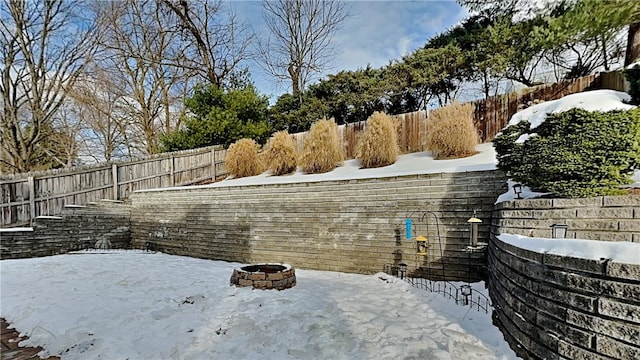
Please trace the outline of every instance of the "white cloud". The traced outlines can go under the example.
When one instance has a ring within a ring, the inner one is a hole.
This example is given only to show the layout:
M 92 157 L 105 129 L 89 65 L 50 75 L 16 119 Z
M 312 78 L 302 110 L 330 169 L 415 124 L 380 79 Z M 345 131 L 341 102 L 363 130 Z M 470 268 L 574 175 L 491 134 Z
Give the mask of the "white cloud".
M 467 11 L 452 0 L 446 1 L 352 1 L 347 3 L 351 10 L 350 15 L 333 40 L 336 55 L 331 67 L 324 75 L 344 70 L 354 70 L 368 66 L 379 67 L 386 65 L 392 60 L 398 59 L 422 46 L 432 37 L 458 23 L 467 15 Z M 264 34 L 265 28 L 258 2 L 232 2 L 232 6 L 239 15 L 251 23 L 257 35 Z M 279 94 L 287 90 L 286 86 L 276 86 L 275 82 L 264 75 L 256 65 L 251 67 L 252 76 L 261 92 Z

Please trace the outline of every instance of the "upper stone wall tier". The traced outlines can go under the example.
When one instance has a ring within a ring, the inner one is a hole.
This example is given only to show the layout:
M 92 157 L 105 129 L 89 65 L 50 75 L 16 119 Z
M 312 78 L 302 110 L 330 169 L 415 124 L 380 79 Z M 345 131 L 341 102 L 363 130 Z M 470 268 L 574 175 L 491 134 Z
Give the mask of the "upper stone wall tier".
M 488 242 L 493 204 L 498 195 L 506 190 L 505 176 L 497 170 L 403 176 L 386 178 L 252 186 L 203 188 L 168 191 L 147 191 L 132 194 L 132 243 L 134 247 L 147 247 L 174 254 L 248 263 L 271 262 L 284 262 L 300 268 L 366 273 L 382 272 L 385 264 L 407 263 L 412 267 L 427 273 L 432 269 L 439 274 L 445 265 L 448 278 L 468 279 L 470 261 L 482 268 L 485 261 L 465 252 L 469 239 L 468 219 L 477 211 L 477 217 L 484 220 L 479 229 L 480 241 Z M 415 241 L 405 239 L 405 220 L 409 217 L 413 218 L 415 234 L 429 238 L 429 255 L 416 255 Z M 476 268 L 472 275 L 475 279 L 482 274 Z
M 496 204 L 493 220 L 493 228 L 496 234 L 506 233 L 537 237 L 551 237 L 551 224 L 563 224 L 568 225 L 567 238 L 615 241 L 627 241 L 640 242 L 640 195 L 629 195 L 627 196 L 604 196 L 589 198 L 565 199 L 533 199 L 508 201 Z

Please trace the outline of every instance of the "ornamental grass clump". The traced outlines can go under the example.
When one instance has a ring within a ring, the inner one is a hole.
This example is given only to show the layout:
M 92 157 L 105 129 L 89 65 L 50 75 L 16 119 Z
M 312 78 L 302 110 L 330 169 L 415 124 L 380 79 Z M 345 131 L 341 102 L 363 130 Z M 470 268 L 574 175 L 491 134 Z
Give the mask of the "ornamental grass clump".
M 396 162 L 399 152 L 396 128 L 392 118 L 387 114 L 380 112 L 376 112 L 367 120 L 365 132 L 358 142 L 356 148 L 356 157 L 363 168 L 373 168 L 387 166 Z
M 236 178 L 258 175 L 264 170 L 258 156 L 259 145 L 254 140 L 243 138 L 230 145 L 225 158 L 225 165 L 228 172 Z
M 276 176 L 290 173 L 295 171 L 297 167 L 298 154 L 296 148 L 296 143 L 290 134 L 286 131 L 279 131 L 274 134 L 270 140 L 265 154 L 266 160 L 266 168 L 271 170 L 272 175 Z
M 323 119 L 313 124 L 310 130 L 309 138 L 305 139 L 303 153 L 300 164 L 305 173 L 314 174 L 327 172 L 332 170 L 337 166 L 342 164 L 344 156 L 338 135 L 338 129 L 336 123 L 332 120 Z
M 478 133 L 473 123 L 473 105 L 454 102 L 452 104 L 438 109 L 431 112 L 427 120 L 426 143 L 426 147 L 432 154 L 435 159 L 446 159 L 467 157 L 477 153 L 476 148 L 480 140 Z

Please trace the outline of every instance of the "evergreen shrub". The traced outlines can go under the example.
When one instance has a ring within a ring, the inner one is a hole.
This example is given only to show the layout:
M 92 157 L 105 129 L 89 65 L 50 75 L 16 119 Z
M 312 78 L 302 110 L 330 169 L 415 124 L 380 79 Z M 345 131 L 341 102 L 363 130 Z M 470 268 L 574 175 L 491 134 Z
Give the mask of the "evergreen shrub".
M 287 131 L 279 131 L 274 134 L 268 143 L 268 146 L 266 152 L 266 166 L 275 176 L 287 174 L 295 171 L 297 167 L 297 161 L 298 157 L 296 147 L 296 142 Z
M 225 165 L 228 172 L 236 178 L 258 175 L 264 170 L 258 156 L 259 145 L 254 140 L 243 138 L 230 145 L 225 158 Z
M 637 64 L 623 71 L 625 76 L 625 77 L 630 84 L 630 88 L 628 92 L 631 97 L 630 103 L 634 105 L 640 105 L 640 64 Z
M 301 158 L 301 164 L 302 168 L 305 173 L 314 174 L 327 172 L 332 170 L 337 166 L 343 163 L 344 156 L 338 134 L 337 124 L 332 120 L 323 119 L 314 123 L 311 127 L 309 135 L 304 144 L 303 154 Z
M 426 147 L 432 154 L 435 159 L 445 159 L 466 157 L 477 153 L 476 148 L 480 140 L 478 133 L 473 123 L 473 104 L 462 104 L 454 101 L 452 104 L 435 110 L 430 113 L 427 120 L 426 143 Z
M 375 168 L 390 165 L 396 162 L 399 152 L 397 137 L 396 127 L 392 118 L 387 114 L 380 112 L 374 112 L 372 116 L 367 120 L 365 132 L 359 140 L 356 147 L 356 157 L 363 168 Z
M 508 174 L 513 180 L 524 184 L 537 191 L 554 193 L 566 197 L 584 197 L 604 195 L 614 195 L 624 193 L 620 186 L 631 182 L 631 177 L 635 170 L 640 168 L 640 108 L 630 110 L 603 112 L 590 112 L 580 109 L 573 109 L 562 113 L 550 114 L 542 124 L 533 130 L 527 121 L 507 128 L 493 140 L 498 162 L 498 168 Z M 529 135 L 525 141 L 515 142 L 523 135 Z

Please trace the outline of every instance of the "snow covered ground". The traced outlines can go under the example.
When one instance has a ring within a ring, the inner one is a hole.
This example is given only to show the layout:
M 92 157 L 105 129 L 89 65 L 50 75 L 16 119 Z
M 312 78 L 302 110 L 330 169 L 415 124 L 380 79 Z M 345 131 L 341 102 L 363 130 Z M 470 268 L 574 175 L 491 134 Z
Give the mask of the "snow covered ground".
M 251 359 L 255 358 L 272 359 L 512 359 L 517 357 L 491 322 L 490 315 L 463 308 L 439 295 L 412 288 L 407 284 L 385 275 L 368 276 L 343 273 L 297 270 L 298 286 L 284 291 L 259 291 L 229 287 L 229 278 L 236 264 L 159 254 L 160 253 L 123 252 L 72 254 L 32 259 L 0 261 L 0 314 L 31 338 L 20 345 L 41 345 L 51 354 L 62 354 L 64 359 Z M 198 187 L 210 187 L 368 178 L 430 173 L 496 169 L 495 154 L 491 144 L 481 144 L 477 155 L 462 159 L 436 161 L 426 152 L 402 155 L 396 164 L 379 169 L 360 169 L 357 160 L 351 160 L 332 172 L 316 175 L 297 174 L 276 177 L 265 174 L 249 178 L 233 179 Z M 611 258 L 633 263 L 639 259 L 640 243 L 585 242 L 580 240 L 540 239 L 501 235 L 502 240 L 533 250 L 589 258 Z M 530 107 L 518 116 L 540 123 L 547 112 L 583 105 L 593 110 L 622 105 L 622 95 L 607 91 L 603 93 L 592 92 Z M 516 196 L 510 188 L 498 201 L 510 200 Z M 476 290 L 485 292 L 481 283 L 473 285 Z M 539 196 L 525 189 L 525 196 Z M 640 171 L 635 178 L 640 187 Z
M 402 281 L 383 274 L 370 276 L 296 269 L 297 286 L 283 291 L 264 291 L 228 286 L 231 273 L 238 264 L 135 251 L 116 251 L 107 253 L 87 253 L 18 260 L 3 260 L 0 264 L 2 288 L 0 314 L 31 338 L 20 345 L 41 345 L 50 354 L 62 354 L 63 359 L 355 359 L 513 359 L 517 357 L 491 322 L 491 315 L 461 306 L 436 294 L 413 288 Z M 485 293 L 482 282 L 473 287 Z

